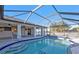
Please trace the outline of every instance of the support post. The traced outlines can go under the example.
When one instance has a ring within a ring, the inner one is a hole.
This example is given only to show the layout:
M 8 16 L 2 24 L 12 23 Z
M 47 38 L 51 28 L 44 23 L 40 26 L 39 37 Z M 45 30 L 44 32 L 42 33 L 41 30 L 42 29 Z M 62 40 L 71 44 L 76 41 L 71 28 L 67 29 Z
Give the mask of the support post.
M 36 27 L 34 27 L 34 37 L 36 37 Z
M 17 27 L 17 38 L 20 39 L 22 34 L 21 27 L 22 29 L 21 24 L 18 24 Z
M 41 36 L 42 36 L 46 35 L 44 33 L 44 29 L 45 28 L 41 27 Z

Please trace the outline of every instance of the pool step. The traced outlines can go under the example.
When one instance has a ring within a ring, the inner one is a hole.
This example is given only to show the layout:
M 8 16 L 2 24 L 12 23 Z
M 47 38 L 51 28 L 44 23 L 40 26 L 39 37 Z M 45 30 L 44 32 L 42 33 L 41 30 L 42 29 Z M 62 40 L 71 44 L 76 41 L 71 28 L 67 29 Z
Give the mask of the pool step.
M 18 54 L 22 52 L 26 49 L 28 49 L 28 45 L 26 48 L 26 44 L 22 49 L 20 49 L 17 51 L 13 52 L 14 54 Z
M 20 44 L 16 44 L 8 48 L 11 49 L 12 49 L 22 46 L 23 43 L 18 43 Z
M 21 45 L 13 47 L 11 47 L 6 51 L 4 52 L 7 53 L 14 53 L 18 52 L 18 51 L 23 49 L 26 45 L 27 44 L 23 43 Z

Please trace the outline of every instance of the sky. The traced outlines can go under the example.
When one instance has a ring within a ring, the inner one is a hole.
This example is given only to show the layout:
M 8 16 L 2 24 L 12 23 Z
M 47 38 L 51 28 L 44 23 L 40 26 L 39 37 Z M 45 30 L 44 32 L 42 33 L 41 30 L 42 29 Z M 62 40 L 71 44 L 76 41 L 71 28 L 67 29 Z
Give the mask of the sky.
M 45 17 L 48 17 L 49 20 L 51 20 L 52 23 L 55 23 L 62 20 L 54 9 L 51 5 L 45 5 L 43 6 L 39 9 L 35 11 L 37 13 Z M 6 10 L 21 10 L 30 11 L 34 9 L 34 8 L 38 6 L 36 5 L 5 5 L 4 8 Z M 27 22 L 28 22 L 40 25 L 47 26 L 49 25 L 49 21 L 45 19 L 44 19 L 33 13 Z M 55 6 L 58 11 L 67 12 L 79 12 L 79 5 L 55 5 Z M 12 16 L 23 13 L 24 12 L 7 12 L 5 11 L 4 15 Z M 24 21 L 27 17 L 28 17 L 29 13 L 26 13 L 26 14 L 15 17 L 18 18 Z M 77 16 L 73 15 L 61 15 L 64 17 L 75 19 L 79 19 L 79 16 L 75 15 Z M 66 23 L 71 24 L 76 24 L 73 22 L 69 22 L 71 21 L 64 20 Z

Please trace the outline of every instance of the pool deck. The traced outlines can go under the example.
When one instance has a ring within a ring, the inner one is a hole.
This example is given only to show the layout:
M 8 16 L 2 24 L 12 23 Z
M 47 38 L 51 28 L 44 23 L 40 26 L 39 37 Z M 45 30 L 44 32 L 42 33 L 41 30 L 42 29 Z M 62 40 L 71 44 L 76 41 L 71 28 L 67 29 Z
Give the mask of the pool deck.
M 35 36 L 31 36 L 27 37 L 23 37 L 19 39 L 10 39 L 12 38 L 8 39 L 0 39 L 0 48 L 8 44 L 15 42 L 22 40 L 26 40 L 30 39 L 43 37 L 44 36 L 39 36 L 33 37 Z
M 79 38 L 71 38 L 71 40 L 69 40 L 75 44 L 71 44 L 68 48 L 69 48 L 71 52 L 68 54 L 79 54 Z
M 66 36 L 68 37 L 70 42 L 75 43 L 73 44 L 72 44 L 67 48 L 71 50 L 72 51 L 68 54 L 72 54 L 70 53 L 75 54 L 79 54 L 79 33 L 77 32 L 66 32 L 64 36 L 64 34 L 65 33 L 55 33 L 56 36 L 63 36 L 63 37 Z

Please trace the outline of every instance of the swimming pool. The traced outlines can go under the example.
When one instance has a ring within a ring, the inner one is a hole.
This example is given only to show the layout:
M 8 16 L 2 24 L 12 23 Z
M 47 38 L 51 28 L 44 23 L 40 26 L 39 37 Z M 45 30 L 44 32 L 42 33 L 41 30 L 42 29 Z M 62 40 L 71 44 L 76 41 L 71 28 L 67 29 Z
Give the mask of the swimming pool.
M 53 37 L 45 36 L 47 37 L 38 38 L 30 40 L 25 40 L 13 43 L 3 47 L 3 48 L 0 49 L 0 53 L 7 54 L 67 54 L 68 52 L 68 48 L 69 44 L 68 46 L 69 42 L 68 44 L 61 43 L 63 42 L 56 37 L 57 36 L 51 36 Z

